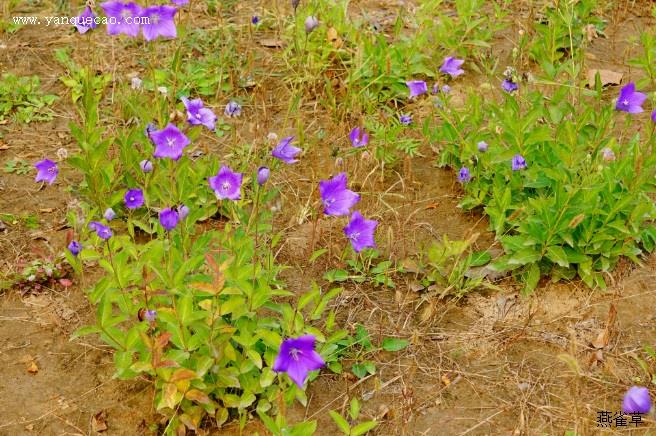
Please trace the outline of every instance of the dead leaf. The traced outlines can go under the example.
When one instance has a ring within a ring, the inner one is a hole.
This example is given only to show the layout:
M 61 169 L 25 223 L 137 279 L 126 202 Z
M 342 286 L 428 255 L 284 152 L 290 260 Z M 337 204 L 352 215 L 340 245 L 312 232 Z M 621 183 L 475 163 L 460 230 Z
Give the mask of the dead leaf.
M 39 369 L 35 362 L 36 361 L 31 361 L 29 365 L 28 364 L 27 372 L 34 375 L 38 373 Z
M 269 38 L 266 38 L 258 40 L 258 43 L 263 46 L 269 48 L 281 48 L 285 46 L 285 45 L 284 41 L 280 39 Z
M 0 142 L 0 150 L 8 150 L 9 148 L 9 146 L 5 143 L 1 141 Z
M 608 319 L 605 328 L 599 333 L 597 337 L 592 343 L 592 347 L 599 349 L 605 348 L 609 343 L 610 338 L 611 334 L 615 321 L 617 313 L 615 306 L 611 303 L 609 308 Z
M 599 73 L 601 84 L 602 86 L 613 85 L 619 85 L 621 82 L 623 77 L 623 73 L 616 72 L 611 70 L 601 69 L 591 69 L 587 71 L 587 83 L 588 87 L 593 88 L 595 87 L 596 74 Z
M 339 37 L 337 30 L 333 27 L 332 27 L 328 29 L 327 34 L 327 39 L 330 44 L 336 49 L 338 49 L 342 48 L 343 44 L 343 40 Z
M 107 430 L 108 428 L 106 421 L 106 413 L 104 410 L 95 414 L 92 418 L 91 422 L 92 430 L 99 433 Z

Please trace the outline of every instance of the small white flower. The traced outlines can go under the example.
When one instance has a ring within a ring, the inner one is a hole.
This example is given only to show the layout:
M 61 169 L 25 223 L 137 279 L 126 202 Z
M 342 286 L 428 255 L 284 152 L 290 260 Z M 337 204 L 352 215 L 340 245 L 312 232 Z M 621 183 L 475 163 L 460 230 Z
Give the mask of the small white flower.
M 135 90 L 141 89 L 143 83 L 141 79 L 135 76 L 131 78 L 131 88 Z
M 168 95 L 168 91 L 166 87 L 162 86 L 161 86 L 156 89 L 164 96 Z
M 267 139 L 272 142 L 276 142 L 278 139 L 278 135 L 276 133 L 272 132 L 271 132 L 267 135 Z
M 66 148 L 60 147 L 56 152 L 57 157 L 61 160 L 65 160 L 68 156 L 68 153 Z

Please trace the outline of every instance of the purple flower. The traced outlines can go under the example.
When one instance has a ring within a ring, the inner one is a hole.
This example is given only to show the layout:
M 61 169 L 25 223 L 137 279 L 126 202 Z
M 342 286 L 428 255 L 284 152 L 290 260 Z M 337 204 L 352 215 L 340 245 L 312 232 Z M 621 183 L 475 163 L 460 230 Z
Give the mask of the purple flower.
M 365 132 L 364 128 L 356 127 L 349 133 L 349 138 L 353 147 L 357 148 L 362 147 L 367 145 L 369 141 L 369 135 Z
M 212 110 L 205 108 L 201 99 L 190 100 L 185 97 L 180 97 L 187 110 L 188 122 L 192 125 L 203 125 L 210 130 L 214 130 L 217 117 Z
M 654 110 L 655 111 L 652 111 L 651 115 L 651 119 L 655 124 L 656 122 L 656 110 Z
M 172 3 L 176 5 L 181 6 L 185 5 L 189 3 L 189 0 L 171 0 Z
M 471 179 L 471 175 L 470 171 L 468 167 L 462 167 L 459 171 L 458 177 L 458 181 L 461 183 L 468 183 Z
M 334 216 L 341 216 L 350 214 L 350 209 L 360 200 L 360 196 L 354 192 L 346 188 L 347 182 L 347 178 L 346 173 L 342 172 L 331 179 L 320 181 L 319 188 L 322 201 L 324 205 L 324 214 Z
M 85 34 L 89 29 L 94 29 L 98 26 L 95 21 L 96 16 L 88 5 L 83 12 L 75 18 L 75 26 L 80 34 Z
M 124 201 L 125 205 L 128 209 L 135 209 L 141 207 L 144 203 L 144 196 L 142 190 L 138 189 L 131 189 L 126 192 L 124 197 Z
M 37 174 L 34 182 L 46 182 L 50 185 L 54 182 L 58 174 L 59 170 L 56 163 L 48 159 L 44 159 L 36 163 L 34 166 L 37 170 Z
M 150 322 L 154 322 L 156 320 L 157 316 L 157 311 L 153 309 L 147 309 L 144 316 L 146 320 Z
M 407 126 L 411 124 L 412 122 L 412 120 L 411 115 L 404 114 L 399 116 L 399 122 L 403 125 Z
M 437 94 L 439 91 L 439 85 L 436 83 L 435 83 L 432 88 L 431 93 L 433 94 Z
M 439 71 L 443 73 L 451 75 L 452 77 L 456 77 L 464 73 L 464 70 L 460 68 L 465 61 L 461 59 L 457 59 L 453 57 L 446 57 L 443 64 L 440 68 Z
M 181 204 L 183 205 L 178 206 L 177 210 L 179 217 L 180 220 L 184 220 L 188 215 L 190 211 L 189 207 L 185 206 L 187 205 Z
M 272 150 L 272 156 L 279 159 L 288 164 L 292 164 L 299 161 L 297 159 L 293 159 L 301 152 L 301 149 L 291 145 L 291 143 L 295 136 L 290 136 L 281 140 L 279 144 Z
M 351 242 L 353 249 L 358 253 L 365 248 L 373 248 L 376 246 L 374 236 L 378 221 L 365 219 L 358 211 L 354 211 L 349 222 L 343 229 L 346 236 Z
M 314 16 L 308 16 L 305 20 L 304 24 L 306 33 L 310 33 L 314 30 L 319 26 L 319 22 L 318 19 Z
M 76 256 L 81 252 L 82 248 L 81 244 L 77 241 L 71 241 L 68 246 L 68 249 L 73 256 Z
M 632 386 L 626 393 L 623 399 L 622 406 L 622 411 L 626 414 L 636 413 L 643 414 L 649 413 L 652 403 L 648 389 L 645 387 Z
M 224 112 L 225 116 L 230 117 L 236 117 L 240 116 L 241 112 L 241 107 L 236 101 L 232 100 L 226 105 Z
M 156 124 L 151 122 L 147 124 L 145 130 L 144 129 L 144 133 L 149 139 L 153 140 L 151 138 L 151 134 L 156 131 L 157 131 L 157 127 Z
M 518 90 L 519 85 L 508 79 L 505 79 L 502 83 L 501 87 L 502 85 L 503 90 L 509 93 L 512 93 Z
M 294 10 L 295 13 L 298 6 L 299 6 L 300 0 L 291 0 L 291 4 Z
M 170 208 L 165 208 L 159 212 L 159 219 L 160 223 L 165 230 L 170 231 L 174 229 L 178 223 L 180 219 L 178 212 Z
M 111 208 L 107 208 L 104 213 L 103 216 L 107 221 L 109 221 L 113 220 L 116 216 L 116 215 L 115 211 Z
M 480 141 L 479 143 L 478 141 L 477 147 L 480 152 L 486 152 L 488 149 L 488 144 L 484 141 Z
M 257 182 L 259 186 L 263 186 L 268 180 L 270 176 L 270 170 L 269 168 L 265 166 L 260 166 L 257 172 Z
M 423 94 L 427 92 L 427 85 L 425 81 L 415 80 L 413 81 L 407 81 L 406 84 L 408 86 L 410 93 L 409 97 L 412 98 Z
M 451 87 L 448 85 L 443 85 L 441 89 L 441 92 L 445 94 L 447 94 L 451 92 Z
M 153 163 L 149 160 L 142 160 L 139 165 L 140 165 L 140 167 L 144 173 L 149 173 L 153 171 Z
M 305 335 L 297 338 L 288 338 L 282 342 L 279 353 L 276 358 L 273 367 L 274 372 L 286 372 L 290 379 L 295 382 L 298 387 L 302 389 L 307 377 L 309 371 L 317 370 L 325 366 L 324 360 L 315 350 L 315 344 L 316 338 L 312 335 Z
M 613 151 L 613 150 L 608 147 L 606 147 L 601 150 L 603 160 L 608 162 L 613 161 L 617 158 L 616 157 Z
M 107 240 L 113 236 L 112 229 L 111 231 L 110 227 L 106 226 L 101 223 L 96 221 L 93 221 L 89 223 L 89 228 L 94 231 L 96 232 L 97 236 L 101 238 L 102 239 Z
M 252 16 L 251 21 L 251 22 L 253 25 L 257 25 L 258 24 L 260 20 L 258 16 Z
M 132 2 L 126 4 L 119 1 L 108 1 L 100 4 L 107 17 L 107 33 L 110 35 L 124 34 L 133 37 L 138 36 L 140 26 L 138 18 L 142 12 L 141 8 L 136 4 Z
M 527 166 L 526 162 L 524 158 L 521 154 L 516 154 L 512 159 L 512 169 L 513 171 L 517 171 L 526 168 Z
M 169 158 L 174 160 L 178 160 L 182 156 L 183 150 L 186 146 L 190 144 L 190 140 L 173 124 L 169 123 L 164 129 L 157 131 L 153 131 L 150 133 L 150 137 L 156 148 L 153 156 L 157 158 Z
M 142 24 L 142 30 L 144 38 L 148 41 L 156 39 L 159 37 L 170 38 L 175 38 L 177 34 L 174 17 L 177 12 L 177 8 L 173 6 L 165 5 L 159 6 L 151 6 L 144 9 L 141 15 L 149 19 L 146 23 Z
M 641 106 L 647 98 L 646 94 L 636 91 L 636 87 L 634 82 L 631 82 L 621 88 L 619 97 L 617 101 L 615 109 L 621 111 L 633 114 L 643 112 L 643 108 Z
M 241 194 L 240 190 L 242 182 L 243 174 L 241 173 L 232 172 L 230 168 L 226 166 L 222 166 L 216 176 L 209 177 L 209 185 L 214 190 L 217 197 L 222 200 L 226 199 L 233 200 L 238 200 L 241 198 Z

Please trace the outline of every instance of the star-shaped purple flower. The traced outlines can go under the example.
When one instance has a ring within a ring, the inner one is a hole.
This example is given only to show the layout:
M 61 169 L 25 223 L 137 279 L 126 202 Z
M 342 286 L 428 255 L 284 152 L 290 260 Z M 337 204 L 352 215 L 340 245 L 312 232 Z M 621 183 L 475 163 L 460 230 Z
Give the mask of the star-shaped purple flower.
M 354 211 L 349 222 L 343 229 L 346 236 L 349 239 L 354 250 L 359 253 L 365 248 L 375 248 L 376 244 L 375 243 L 374 236 L 378 221 L 365 219 L 358 211 Z
M 95 221 L 93 221 L 89 223 L 89 228 L 94 231 L 96 232 L 97 236 L 101 238 L 102 239 L 107 240 L 113 236 L 113 232 L 112 231 L 109 227 L 102 224 L 102 223 Z
M 228 166 L 222 166 L 216 176 L 209 177 L 209 185 L 214 190 L 217 197 L 222 200 L 226 199 L 233 200 L 238 200 L 242 197 L 240 191 L 242 182 L 243 174 L 234 172 Z
M 425 81 L 415 80 L 413 81 L 407 81 L 406 84 L 408 86 L 410 94 L 409 97 L 412 98 L 423 94 L 427 92 L 427 85 Z
M 37 170 L 37 174 L 34 182 L 45 182 L 52 186 L 59 172 L 58 167 L 56 163 L 48 159 L 44 159 L 36 163 L 34 166 Z
M 365 128 L 356 127 L 349 133 L 349 138 L 353 147 L 357 148 L 362 147 L 367 145 L 369 141 L 369 136 L 364 129 Z
M 470 171 L 468 167 L 462 167 L 459 171 L 458 177 L 458 181 L 461 183 L 467 183 L 471 180 L 471 176 Z
M 633 114 L 643 112 L 642 105 L 647 98 L 646 94 L 636 91 L 636 87 L 634 82 L 631 82 L 621 88 L 619 97 L 617 101 L 615 109 L 621 111 Z
M 290 378 L 298 387 L 302 389 L 305 382 L 310 371 L 317 370 L 325 366 L 324 360 L 315 350 L 315 344 L 316 338 L 312 335 L 306 335 L 296 338 L 288 338 L 282 342 L 279 353 L 274 361 L 273 370 L 276 372 L 286 372 Z
M 632 386 L 626 393 L 623 399 L 622 406 L 622 411 L 626 414 L 636 413 L 645 414 L 650 412 L 652 403 L 648 389 L 645 387 Z
M 142 10 L 138 5 L 132 2 L 126 4 L 120 1 L 108 1 L 100 4 L 107 17 L 107 33 L 110 35 L 124 34 L 133 37 L 139 36 L 140 25 L 137 17 L 141 16 Z
M 440 72 L 451 75 L 452 77 L 456 77 L 464 73 L 464 70 L 460 68 L 464 61 L 463 59 L 457 59 L 453 57 L 446 57 L 443 64 L 440 68 Z
M 185 97 L 180 97 L 187 111 L 188 121 L 190 125 L 203 125 L 210 130 L 214 130 L 217 117 L 211 109 L 205 108 L 201 99 L 190 100 Z
M 360 200 L 360 196 L 354 192 L 346 188 L 347 182 L 347 178 L 346 173 L 342 172 L 331 179 L 320 181 L 319 186 L 320 193 L 324 208 L 325 215 L 338 216 L 349 215 L 351 206 L 352 207 Z
M 297 147 L 290 145 L 294 138 L 294 136 L 290 136 L 281 140 L 279 144 L 272 150 L 272 156 L 279 159 L 288 164 L 293 164 L 299 161 L 295 158 L 301 151 L 301 149 Z
M 517 83 L 512 82 L 511 80 L 506 79 L 502 82 L 502 86 L 501 84 L 503 90 L 509 93 L 512 93 L 518 90 L 519 87 Z
M 135 209 L 141 207 L 144 203 L 144 196 L 142 190 L 138 189 L 131 189 L 126 192 L 124 197 L 124 201 L 125 205 L 128 209 Z
M 166 5 L 162 5 L 158 6 L 151 6 L 144 9 L 141 16 L 148 18 L 148 23 L 142 24 L 142 30 L 144 38 L 148 41 L 154 40 L 159 37 L 170 38 L 175 38 L 177 34 L 174 18 L 177 11 L 177 7 Z
M 169 158 L 177 161 L 182 155 L 185 147 L 190 144 L 190 140 L 173 124 L 169 123 L 164 129 L 150 132 L 150 137 L 156 148 L 153 156 L 157 158 Z
M 91 29 L 96 29 L 97 25 L 94 19 L 96 16 L 88 5 L 80 15 L 76 17 L 75 26 L 80 34 L 84 34 Z
M 165 208 L 159 212 L 159 219 L 160 223 L 165 230 L 170 231 L 174 229 L 177 225 L 180 219 L 179 214 L 176 210 L 169 208 Z
M 527 167 L 526 161 L 525 161 L 524 157 L 520 154 L 516 154 L 512 159 L 512 170 L 515 171 L 521 170 Z

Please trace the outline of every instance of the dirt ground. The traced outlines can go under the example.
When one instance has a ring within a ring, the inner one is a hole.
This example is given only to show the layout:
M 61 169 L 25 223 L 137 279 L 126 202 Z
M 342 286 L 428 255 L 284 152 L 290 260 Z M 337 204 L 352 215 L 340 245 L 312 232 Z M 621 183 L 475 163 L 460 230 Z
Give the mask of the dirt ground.
M 397 290 L 350 284 L 336 302 L 339 321 L 348 329 L 361 322 L 375 338 L 393 336 L 411 340 L 411 346 L 399 353 L 379 353 L 373 356 L 378 372 L 359 381 L 324 371 L 308 389 L 308 408 L 294 406 L 290 419 L 319 419 L 319 436 L 338 432 L 326 411 L 345 409 L 348 398 L 357 395 L 363 402 L 363 416 L 382 421 L 373 434 L 440 435 L 558 435 L 570 430 L 582 435 L 621 431 L 596 427 L 598 411 L 619 411 L 623 392 L 631 385 L 651 382 L 634 357 L 646 358 L 642 346 L 654 344 L 656 323 L 656 256 L 650 256 L 641 267 L 623 263 L 614 274 L 608 292 L 593 291 L 578 283 L 543 283 L 531 297 L 520 297 L 519 287 L 508 278 L 497 283 L 504 291 L 473 293 L 459 302 L 440 302 L 432 322 L 420 323 L 417 308 L 421 295 L 411 290 L 409 277 L 397 277 Z M 161 418 L 153 411 L 153 391 L 148 380 L 120 381 L 113 379 L 112 351 L 93 336 L 70 342 L 70 334 L 78 327 L 92 322 L 94 314 L 84 295 L 85 283 L 70 275 L 71 283 L 54 282 L 40 289 L 14 287 L 0 293 L 0 435 L 79 435 L 95 434 L 124 435 L 152 434 Z M 445 234 L 457 240 L 480 232 L 479 247 L 495 246 L 485 218 L 456 209 L 460 193 L 452 171 L 434 168 L 436 153 L 427 147 L 423 155 L 382 174 L 378 169 L 365 178 L 376 163 L 346 162 L 365 181 L 359 190 L 368 192 L 361 208 L 384 223 L 377 244 L 393 258 L 400 259 L 415 252 L 419 244 Z M 74 145 L 67 126 L 76 115 L 67 90 L 57 79 L 65 70 L 53 57 L 55 47 L 75 46 L 78 35 L 62 29 L 51 32 L 28 26 L 13 34 L 0 34 L 0 72 L 39 75 L 46 92 L 60 95 L 52 122 L 0 125 L 0 170 L 10 159 L 23 159 L 31 163 Z M 38 228 L 30 228 L 22 222 L 5 224 L 0 230 L 0 271 L 10 275 L 32 260 L 59 255 L 66 245 L 65 214 L 74 199 L 66 187 L 77 179 L 72 169 L 64 167 L 56 184 L 43 190 L 33 183 L 33 173 L 21 175 L 0 171 L 0 213 L 37 216 Z M 588 68 L 605 68 L 632 75 L 626 61 L 636 49 L 632 39 L 636 29 L 653 24 L 644 8 L 620 8 L 609 15 L 605 38 L 595 39 L 588 55 Z M 333 265 L 308 264 L 304 249 L 309 242 L 309 224 L 296 216 L 297 205 L 291 197 L 283 199 L 283 211 L 276 222 L 289 235 L 279 259 L 292 267 L 282 275 L 291 290 L 303 291 Z M 281 183 L 303 179 L 302 174 L 325 176 L 333 170 L 329 147 L 318 146 L 309 150 L 299 165 L 287 171 Z M 237 130 L 253 137 L 283 128 L 281 116 L 287 110 L 273 105 L 267 114 L 254 107 L 254 115 L 237 120 Z M 325 142 L 343 140 L 346 133 L 309 104 L 303 116 L 312 121 L 308 136 L 322 128 L 329 132 Z M 244 1 L 234 12 L 233 20 L 247 21 L 259 4 Z M 366 7 L 390 12 L 398 2 L 353 2 L 354 11 Z M 652 418 L 644 418 L 640 428 L 622 430 L 631 434 L 656 433 Z M 257 59 L 264 70 L 273 64 L 271 49 L 259 47 Z M 117 81 L 141 67 L 126 60 L 114 76 Z M 337 225 L 324 228 L 322 244 L 329 244 L 340 230 Z M 298 183 L 296 198 L 308 198 L 314 184 Z M 507 34 L 497 38 L 500 57 L 508 57 Z M 48 5 L 21 8 L 21 12 L 47 13 Z M 265 90 L 267 102 L 275 101 L 276 84 Z M 522 15 L 517 15 L 507 33 L 519 31 Z M 239 434 L 234 425 L 209 434 Z M 255 421 L 243 433 L 265 432 Z M 109 37 L 97 35 L 99 47 L 109 48 Z M 102 70 L 113 68 L 110 58 L 103 60 Z M 79 60 L 84 53 L 77 49 L 73 56 Z M 198 23 L 204 23 L 199 9 Z

